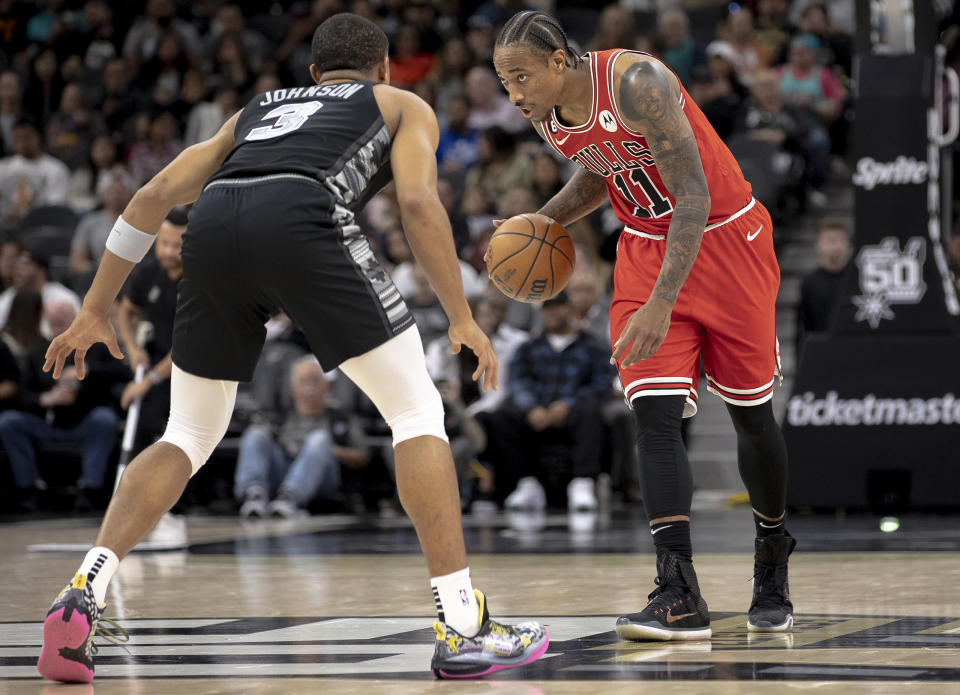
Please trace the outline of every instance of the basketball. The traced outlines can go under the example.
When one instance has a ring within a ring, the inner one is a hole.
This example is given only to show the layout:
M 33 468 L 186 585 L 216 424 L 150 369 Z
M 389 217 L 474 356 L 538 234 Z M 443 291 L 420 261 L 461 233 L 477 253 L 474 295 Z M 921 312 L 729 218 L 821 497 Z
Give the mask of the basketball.
M 554 297 L 564 288 L 571 276 L 575 262 L 575 251 L 573 242 L 568 232 L 559 224 L 550 218 L 539 214 L 521 214 L 506 220 L 498 227 L 491 238 L 484 257 L 489 276 L 500 291 L 507 296 L 518 301 L 529 303 L 538 303 Z

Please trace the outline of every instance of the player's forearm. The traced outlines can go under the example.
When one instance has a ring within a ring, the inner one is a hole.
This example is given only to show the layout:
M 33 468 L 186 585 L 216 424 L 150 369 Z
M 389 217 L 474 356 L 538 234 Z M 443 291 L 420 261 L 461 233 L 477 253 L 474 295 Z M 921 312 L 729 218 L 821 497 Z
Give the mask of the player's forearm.
M 666 251 L 657 281 L 651 293 L 651 298 L 655 297 L 663 300 L 672 306 L 676 301 L 680 291 L 696 259 L 700 247 L 709 210 L 709 196 L 691 196 L 677 199 L 666 238 Z
M 135 264 L 116 255 L 109 250 L 105 250 L 91 287 L 84 297 L 82 308 L 101 316 L 106 316 L 109 312 L 111 306 L 116 299 L 127 277 Z
M 608 199 L 608 194 L 605 180 L 598 175 L 580 168 L 555 196 L 554 196 L 537 212 L 553 219 L 562 225 L 567 225 L 587 215 L 592 212 Z
M 439 199 L 419 198 L 400 199 L 401 215 L 405 234 L 414 256 L 426 274 L 451 324 L 458 325 L 470 320 L 472 315 L 464 293 L 460 268 L 447 215 Z

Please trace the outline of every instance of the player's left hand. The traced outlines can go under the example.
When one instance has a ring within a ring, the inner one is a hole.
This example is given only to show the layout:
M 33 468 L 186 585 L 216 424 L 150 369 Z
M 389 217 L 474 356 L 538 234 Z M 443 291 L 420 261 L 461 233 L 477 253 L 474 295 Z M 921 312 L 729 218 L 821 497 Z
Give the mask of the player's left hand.
M 476 381 L 483 377 L 482 389 L 485 391 L 498 389 L 498 364 L 496 355 L 489 339 L 472 318 L 469 322 L 458 325 L 451 325 L 448 331 L 448 336 L 451 343 L 450 348 L 451 354 L 459 354 L 462 344 L 472 350 L 478 359 L 478 366 L 472 376 L 473 380 Z
M 84 357 L 88 349 L 96 342 L 103 342 L 115 358 L 122 359 L 123 355 L 117 342 L 117 337 L 108 317 L 99 315 L 82 307 L 80 311 L 66 331 L 53 339 L 46 353 L 45 360 L 42 370 L 47 373 L 53 367 L 53 379 L 59 379 L 67 359 L 75 352 L 74 361 L 76 368 L 76 377 L 81 380 L 85 377 Z
M 662 344 L 669 328 L 672 305 L 661 300 L 651 299 L 637 310 L 630 318 L 615 345 L 611 363 L 615 365 L 619 363 L 621 368 L 626 368 L 642 360 L 651 358 Z

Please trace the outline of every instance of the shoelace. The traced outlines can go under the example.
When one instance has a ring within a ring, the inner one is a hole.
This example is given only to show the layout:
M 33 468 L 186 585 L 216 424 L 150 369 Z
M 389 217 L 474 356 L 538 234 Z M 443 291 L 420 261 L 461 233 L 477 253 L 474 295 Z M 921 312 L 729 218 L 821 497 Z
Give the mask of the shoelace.
M 648 596 L 648 601 L 650 601 L 666 592 L 670 588 L 676 588 L 684 590 L 689 593 L 692 593 L 692 588 L 686 583 L 679 580 L 667 583 L 658 576 L 654 581 L 656 588 Z
M 129 655 L 129 650 L 126 646 L 130 639 L 129 633 L 120 625 L 115 620 L 108 618 L 100 618 L 93 635 L 100 638 L 114 645 L 122 646 Z M 91 641 L 91 651 L 93 655 L 98 654 L 98 646 Z
M 778 567 L 774 566 L 761 565 L 760 569 L 752 578 L 755 583 L 755 593 L 754 604 L 758 605 L 762 604 L 777 607 L 781 606 L 786 600 L 786 594 L 784 590 L 784 582 L 778 580 Z M 768 584 L 768 578 L 772 580 Z

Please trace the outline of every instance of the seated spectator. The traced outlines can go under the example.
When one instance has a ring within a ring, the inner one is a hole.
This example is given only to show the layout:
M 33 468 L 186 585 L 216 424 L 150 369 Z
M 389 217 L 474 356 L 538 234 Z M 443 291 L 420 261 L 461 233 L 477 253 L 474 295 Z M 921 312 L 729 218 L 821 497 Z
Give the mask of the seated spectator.
M 601 297 L 600 284 L 595 274 L 587 267 L 575 269 L 565 289 L 570 299 L 574 324 L 576 328 L 589 334 L 612 353 L 610 340 L 609 315 L 610 297 Z
M 105 187 L 102 193 L 102 208 L 89 213 L 80 220 L 72 239 L 69 265 L 71 276 L 80 279 L 83 286 L 88 287 L 93 273 L 98 266 L 104 250 L 107 238 L 113 226 L 131 199 L 136 187 L 131 177 L 114 173 L 104 176 Z
M 275 434 L 268 425 L 253 425 L 243 433 L 235 477 L 235 497 L 240 503 L 240 514 L 245 517 L 269 515 L 290 518 L 306 514 L 305 509 L 316 496 L 330 500 L 340 493 L 342 477 L 341 467 L 362 468 L 369 462 L 369 452 L 353 445 L 346 416 L 327 407 L 328 379 L 314 356 L 308 355 L 293 362 L 290 374 L 290 386 L 293 399 L 293 408 Z
M 43 299 L 43 305 L 45 310 L 57 303 L 65 303 L 73 307 L 75 312 L 79 310 L 81 303 L 78 295 L 60 283 L 48 280 L 49 267 L 47 259 L 40 256 L 34 256 L 29 250 L 23 249 L 17 258 L 14 274 L 14 286 L 0 293 L 0 325 L 5 323 L 10 311 L 13 297 L 17 290 L 27 289 L 40 293 Z
M 191 23 L 176 16 L 176 7 L 175 0 L 148 0 L 143 11 L 127 33 L 123 42 L 123 54 L 141 63 L 148 61 L 156 54 L 163 35 L 170 30 L 180 38 L 187 56 L 192 60 L 202 55 L 202 47 L 197 30 Z
M 88 160 L 75 168 L 72 172 L 69 187 L 69 204 L 79 215 L 92 210 L 100 204 L 104 189 L 117 177 L 124 178 L 131 187 L 136 188 L 136 182 L 118 158 L 117 145 L 110 134 L 100 134 L 92 141 Z
M 535 209 L 539 209 L 562 189 L 564 183 L 560 175 L 560 163 L 554 155 L 544 150 L 533 159 L 533 169 L 531 185 L 536 201 Z
M 789 21 L 789 0 L 758 0 L 756 6 L 755 33 L 757 50 L 761 58 L 761 64 L 768 66 L 778 65 L 785 60 L 786 46 L 794 30 Z
M 14 228 L 32 209 L 44 206 L 62 205 L 66 203 L 70 176 L 68 167 L 59 160 L 43 152 L 41 148 L 41 133 L 36 123 L 28 119 L 22 119 L 15 124 L 13 130 L 13 155 L 0 159 L 0 227 Z
M 239 109 L 238 100 L 238 94 L 235 88 L 225 84 L 214 91 L 213 101 L 202 101 L 196 104 L 191 110 L 188 117 L 185 132 L 184 145 L 189 146 L 205 140 L 213 136 L 228 119 Z
M 463 94 L 466 74 L 474 64 L 474 57 L 465 41 L 459 38 L 450 38 L 445 43 L 434 65 L 433 78 L 437 85 L 437 105 L 441 111 L 445 110 L 449 99 L 453 96 Z
M 231 88 L 239 94 L 247 94 L 256 79 L 256 74 L 251 67 L 243 50 L 241 39 L 238 34 L 228 33 L 222 35 L 218 40 L 212 63 L 212 68 L 214 75 L 212 81 L 219 86 Z
M 259 73 L 265 61 L 270 55 L 272 47 L 263 35 L 246 27 L 243 10 L 236 4 L 227 3 L 219 6 L 216 10 L 209 32 L 204 39 L 205 51 L 208 59 L 213 57 L 220 37 L 226 34 L 233 34 L 239 38 L 243 51 L 254 73 Z
M 117 57 L 118 51 L 117 38 L 112 10 L 108 4 L 102 0 L 88 0 L 83 7 L 84 21 L 89 29 L 86 48 L 83 54 L 84 65 L 87 70 L 95 74 L 100 74 L 108 61 Z
M 479 132 L 467 124 L 470 113 L 469 102 L 465 96 L 458 94 L 448 98 L 443 118 L 444 124 L 440 131 L 439 141 L 437 149 L 437 159 L 440 170 L 444 172 L 465 171 L 477 163 L 479 156 Z
M 603 443 L 603 424 L 600 406 L 608 400 L 613 371 L 609 363 L 609 351 L 591 336 L 575 327 L 572 308 L 565 291 L 542 304 L 543 333 L 518 346 L 510 365 L 509 402 L 484 419 L 488 441 L 484 459 L 493 465 L 497 489 L 501 494 L 519 478 L 516 488 L 503 502 L 507 508 L 544 509 L 547 499 L 546 488 L 552 493 L 566 485 L 568 508 L 572 511 L 595 510 L 597 506 L 594 482 L 601 469 L 600 454 Z
M 105 130 L 105 124 L 101 115 L 88 107 L 82 86 L 75 82 L 67 85 L 63 90 L 59 108 L 51 117 L 46 127 L 46 139 L 48 152 L 72 168 L 76 168 L 87 161 L 93 139 Z
M 454 241 L 458 257 L 463 259 L 467 253 L 470 239 L 466 218 L 460 210 L 454 184 L 449 176 L 441 175 L 438 179 L 438 195 L 449 217 Z
M 407 306 L 414 318 L 424 345 L 429 345 L 433 340 L 445 336 L 449 327 L 449 322 L 437 296 L 421 266 L 414 259 L 407 267 L 409 271 L 409 284 L 406 288 L 406 294 L 401 291 Z
M 145 183 L 166 166 L 178 155 L 183 148 L 182 144 L 176 139 L 176 121 L 172 113 L 168 111 L 161 111 L 151 118 L 146 139 L 135 144 L 131 149 L 128 161 L 128 165 L 131 173 L 138 182 Z
M 478 186 L 482 188 L 488 200 L 499 201 L 501 197 L 514 188 L 528 185 L 532 176 L 532 164 L 529 157 L 516 147 L 516 139 L 514 135 L 500 127 L 495 126 L 486 130 L 481 134 L 479 146 L 479 163 L 467 173 L 466 186 Z
M 841 220 L 826 217 L 818 222 L 816 232 L 816 248 L 818 259 L 818 268 L 802 279 L 797 315 L 797 354 L 799 355 L 804 339 L 808 334 L 825 332 L 831 330 L 835 310 L 844 285 L 850 262 L 851 249 L 850 236 L 847 225 Z
M 30 356 L 45 348 L 45 342 L 41 330 L 43 314 L 43 302 L 41 294 L 31 289 L 17 290 L 12 299 L 8 316 L 2 327 L 0 336 L 22 369 L 27 369 Z
M 12 238 L 4 236 L 0 236 L 0 292 L 14 286 L 14 282 L 16 262 L 20 254 L 24 247 L 20 242 Z
M 55 110 L 59 104 L 63 85 L 58 58 L 55 52 L 50 48 L 46 48 L 35 55 L 30 65 L 30 72 L 25 85 L 23 100 L 23 109 L 30 118 L 37 122 L 45 122 Z
M 827 4 L 823 2 L 816 1 L 808 3 L 801 13 L 797 28 L 799 32 L 813 35 L 818 39 L 820 44 L 818 62 L 828 68 L 837 75 L 851 76 L 852 72 L 853 42 L 850 36 L 837 30 L 832 23 Z
M 184 73 L 190 67 L 190 62 L 184 50 L 182 39 L 175 31 L 166 31 L 160 36 L 155 54 L 139 67 L 137 82 L 142 91 L 150 94 L 154 103 L 168 107 L 172 104 L 180 93 Z
M 38 509 L 40 494 L 46 487 L 37 464 L 38 451 L 44 443 L 75 443 L 82 451 L 81 476 L 78 480 L 74 511 L 89 511 L 104 493 L 106 469 L 117 440 L 119 418 L 113 406 L 112 388 L 130 376 L 124 364 L 112 357 L 102 343 L 92 347 L 85 355 L 85 378 L 81 381 L 77 379 L 75 367 L 67 365 L 57 381 L 41 370 L 43 355 L 42 350 L 35 355 L 30 371 L 23 374 L 18 409 L 0 412 L 0 441 L 10 463 L 22 508 L 27 511 Z M 44 317 L 55 337 L 67 329 L 76 312 L 70 303 L 58 302 L 45 308 Z
M 529 126 L 518 109 L 510 101 L 502 89 L 495 74 L 489 67 L 472 67 L 466 76 L 464 88 L 470 105 L 469 127 L 483 132 L 495 127 L 513 133 L 525 132 Z
M 461 382 L 457 379 L 437 381 L 436 385 L 440 394 L 445 413 L 444 422 L 445 432 L 448 438 L 459 485 L 462 505 L 466 506 L 474 496 L 473 485 L 477 473 L 474 469 L 477 455 L 486 447 L 486 435 L 483 429 L 466 407 L 461 394 Z
M 124 58 L 116 58 L 107 62 L 104 68 L 102 82 L 102 93 L 98 101 L 102 113 L 111 132 L 121 134 L 125 139 L 132 134 L 130 130 L 131 122 L 140 107 L 143 96 L 133 83 L 134 71 L 128 59 Z
M 729 42 L 717 40 L 710 43 L 706 49 L 709 74 L 704 81 L 702 78 L 695 80 L 691 94 L 720 137 L 726 139 L 733 131 L 748 93 L 747 89 L 740 80 L 735 67 L 736 55 Z
M 600 12 L 597 20 L 596 31 L 592 39 L 586 45 L 586 51 L 602 51 L 612 49 L 628 48 L 632 45 L 634 29 L 633 14 L 613 2 L 605 6 Z
M 22 116 L 22 89 L 19 76 L 15 71 L 7 70 L 0 73 L 0 133 L 3 156 L 13 152 L 13 126 Z
M 402 88 L 408 88 L 427 77 L 434 68 L 434 56 L 423 51 L 421 45 L 421 35 L 416 26 L 405 24 L 399 27 L 391 47 L 390 58 L 390 80 L 392 84 Z
M 767 63 L 761 63 L 754 30 L 753 14 L 749 7 L 741 4 L 732 3 L 727 7 L 726 15 L 718 30 L 718 36 L 729 44 L 732 50 L 732 60 L 738 79 L 744 84 L 749 84 L 753 75 L 760 67 L 764 67 Z
M 685 11 L 678 7 L 671 7 L 660 12 L 657 22 L 657 32 L 655 40 L 655 50 L 660 57 L 677 75 L 683 85 L 689 89 L 695 73 L 706 71 L 706 57 L 704 45 L 690 34 L 689 19 Z
M 789 59 L 787 64 L 778 69 L 781 79 L 780 87 L 786 101 L 805 115 L 809 130 L 807 146 L 810 151 L 821 152 L 826 148 L 827 156 L 815 158 L 812 162 L 810 182 L 814 190 L 818 191 L 825 181 L 828 172 L 830 140 L 827 132 L 831 124 L 839 116 L 844 93 L 843 87 L 831 71 L 817 62 L 820 41 L 812 34 L 800 34 L 791 39 L 789 46 Z

